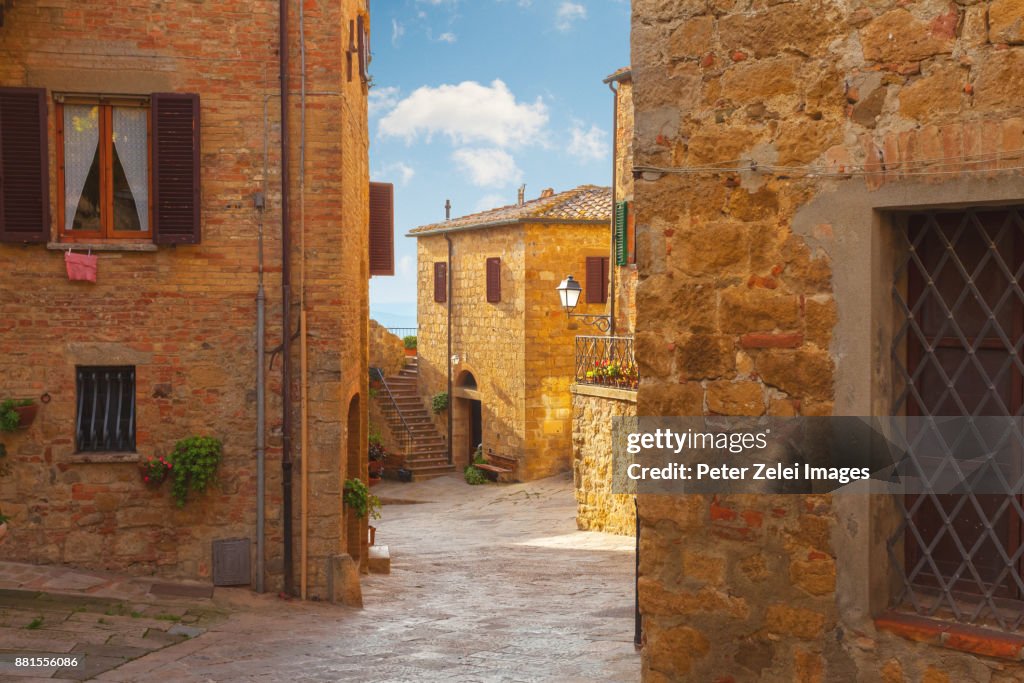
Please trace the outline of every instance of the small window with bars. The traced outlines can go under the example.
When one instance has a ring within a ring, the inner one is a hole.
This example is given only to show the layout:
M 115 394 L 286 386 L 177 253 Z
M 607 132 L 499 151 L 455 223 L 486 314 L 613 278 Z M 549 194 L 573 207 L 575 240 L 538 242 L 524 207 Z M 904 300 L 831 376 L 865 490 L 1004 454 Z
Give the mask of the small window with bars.
M 968 417 L 970 425 L 984 417 L 1007 417 L 1008 438 L 1024 443 L 1017 429 L 1024 414 L 1024 288 L 1024 206 L 945 211 L 921 211 L 906 216 L 906 227 L 898 232 L 904 241 L 904 258 L 894 277 L 893 300 L 903 320 L 891 346 L 896 383 L 895 414 L 918 418 L 927 426 L 931 417 Z M 1024 465 L 1018 446 L 1009 481 L 999 477 L 1003 490 L 977 492 L 965 485 L 963 493 L 948 493 L 939 484 L 944 473 L 957 473 L 964 485 L 1003 466 L 994 452 L 979 458 L 977 470 L 961 469 L 959 458 L 972 443 L 963 430 L 949 430 L 953 437 L 934 427 L 917 429 L 905 465 L 922 484 L 922 492 L 898 497 L 899 522 L 887 542 L 891 562 L 902 569 L 896 604 L 925 616 L 936 616 L 979 625 L 994 624 L 1011 631 L 1024 627 L 1024 503 L 1018 483 Z
M 77 403 L 76 430 L 76 445 L 78 452 L 133 452 L 136 446 L 135 411 L 135 368 L 131 366 L 79 366 L 76 371 Z

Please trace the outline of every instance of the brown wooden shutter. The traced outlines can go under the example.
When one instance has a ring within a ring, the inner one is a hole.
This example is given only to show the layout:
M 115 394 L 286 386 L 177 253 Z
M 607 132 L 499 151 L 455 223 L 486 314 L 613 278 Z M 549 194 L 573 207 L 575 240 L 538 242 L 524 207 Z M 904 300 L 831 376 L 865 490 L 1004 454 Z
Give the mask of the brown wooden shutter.
M 447 264 L 443 262 L 434 262 L 434 301 L 438 303 L 445 303 L 447 300 Z
M 497 257 L 492 257 L 487 259 L 486 264 L 486 298 L 488 303 L 497 303 L 501 301 L 501 259 Z
M 636 229 L 634 203 L 631 201 L 627 203 L 627 238 L 628 264 L 636 264 Z
M 47 242 L 50 234 L 48 155 L 47 141 L 48 135 L 46 93 L 44 89 L 15 88 L 0 88 L 0 242 L 34 243 Z
M 152 95 L 152 153 L 153 173 L 152 186 L 154 241 L 159 244 L 199 244 L 201 238 L 200 215 L 200 109 L 199 96 L 194 94 L 159 93 Z
M 609 257 L 586 257 L 585 298 L 586 303 L 607 303 L 607 297 L 609 270 Z
M 369 194 L 369 271 L 371 276 L 375 275 L 394 276 L 394 225 L 393 202 L 393 185 L 389 183 L 370 182 Z
M 369 38 L 364 17 L 361 15 L 357 17 L 357 35 L 358 47 L 359 69 L 361 79 L 365 84 L 369 79 L 368 69 L 370 58 L 370 53 Z

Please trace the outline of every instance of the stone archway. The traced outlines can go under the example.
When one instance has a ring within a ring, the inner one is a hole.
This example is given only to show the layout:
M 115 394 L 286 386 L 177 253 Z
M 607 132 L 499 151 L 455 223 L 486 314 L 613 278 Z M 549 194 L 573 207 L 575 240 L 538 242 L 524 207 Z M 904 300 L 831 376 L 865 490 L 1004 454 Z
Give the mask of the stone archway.
M 452 459 L 457 468 L 463 468 L 470 464 L 476 448 L 483 440 L 482 396 L 475 377 L 470 370 L 463 370 L 456 376 L 453 386 L 452 409 Z

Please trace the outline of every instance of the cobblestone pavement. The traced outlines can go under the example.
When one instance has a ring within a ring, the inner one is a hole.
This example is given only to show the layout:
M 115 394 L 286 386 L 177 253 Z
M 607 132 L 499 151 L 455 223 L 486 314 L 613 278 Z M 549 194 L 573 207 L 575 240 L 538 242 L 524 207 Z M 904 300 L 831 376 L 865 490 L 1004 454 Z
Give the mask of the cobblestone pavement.
M 373 490 L 385 501 L 383 519 L 377 521 L 377 543 L 390 546 L 393 573 L 363 577 L 363 611 L 315 603 L 286 602 L 240 590 L 217 590 L 213 599 L 179 598 L 176 612 L 160 613 L 168 604 L 144 604 L 145 595 L 125 595 L 138 589 L 138 580 L 77 589 L 91 595 L 110 594 L 122 610 L 141 604 L 148 613 L 102 616 L 112 624 L 92 624 L 85 611 L 68 613 L 63 632 L 54 624 L 37 629 L 15 628 L 19 637 L 49 638 L 66 652 L 68 642 L 142 649 L 159 641 L 162 649 L 107 651 L 95 679 L 107 681 L 538 681 L 638 681 L 640 661 L 633 647 L 633 539 L 575 530 L 572 480 L 564 476 L 521 485 L 468 487 L 457 475 L 415 484 L 384 483 Z M 112 643 L 100 626 L 117 626 L 134 631 L 136 640 Z M 82 672 L 36 671 L 33 676 L 82 679 Z M 12 588 L 9 572 L 0 562 L 0 588 Z M 0 668 L 0 680 L 31 681 Z M 73 585 L 81 574 L 70 574 L 62 582 Z M 203 631 L 180 633 L 185 626 Z

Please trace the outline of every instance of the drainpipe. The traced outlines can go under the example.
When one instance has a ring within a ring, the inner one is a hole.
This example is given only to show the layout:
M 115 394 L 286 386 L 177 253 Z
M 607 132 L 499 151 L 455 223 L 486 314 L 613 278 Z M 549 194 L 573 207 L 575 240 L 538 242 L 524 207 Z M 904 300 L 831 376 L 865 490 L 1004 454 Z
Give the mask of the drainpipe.
M 453 244 L 449 234 L 445 233 L 444 237 L 447 243 L 447 303 L 447 389 L 449 400 L 449 407 L 447 411 L 447 420 L 448 440 L 447 447 L 448 465 L 453 463 L 453 409 L 454 404 L 452 394 L 453 387 L 452 368 L 452 318 L 453 296 L 453 275 L 452 268 Z
M 290 181 L 289 164 L 290 143 L 288 107 L 289 103 L 288 15 L 288 0 L 279 0 L 279 47 L 281 114 L 281 174 L 282 192 L 281 225 L 282 259 L 282 413 L 282 487 L 284 589 L 287 594 L 294 594 L 294 574 L 292 564 L 292 464 L 291 450 L 292 416 L 290 356 L 291 340 L 290 312 L 291 308 L 290 229 L 289 190 Z
M 609 272 L 610 302 L 610 323 L 608 335 L 613 337 L 616 331 L 615 308 L 615 274 L 617 266 L 616 257 L 615 224 L 616 191 L 617 177 L 617 151 L 618 147 L 617 124 L 618 100 L 618 90 L 614 86 L 613 82 L 609 82 L 608 86 L 613 94 L 613 140 L 611 202 L 611 254 Z

